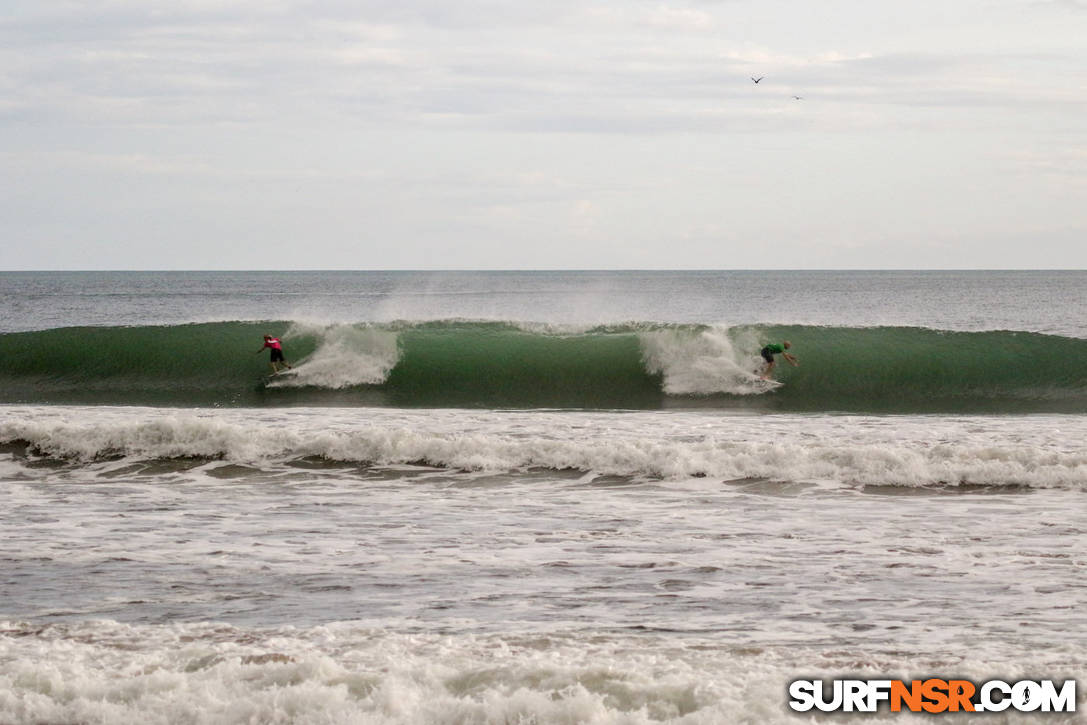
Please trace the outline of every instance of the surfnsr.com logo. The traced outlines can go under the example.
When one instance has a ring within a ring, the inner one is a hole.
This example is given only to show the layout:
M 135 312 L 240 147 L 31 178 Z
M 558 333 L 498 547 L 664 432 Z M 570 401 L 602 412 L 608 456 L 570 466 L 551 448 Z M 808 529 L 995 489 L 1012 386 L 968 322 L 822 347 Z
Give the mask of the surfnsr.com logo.
M 1067 680 L 1059 685 L 1053 680 L 1026 680 L 1010 683 L 998 679 L 976 684 L 967 680 L 930 678 L 910 681 L 845 679 L 833 680 L 827 689 L 822 680 L 794 680 L 789 687 L 789 705 L 794 711 L 805 712 L 815 709 L 825 712 L 876 712 L 884 702 L 892 712 L 936 713 L 955 712 L 1001 712 L 1010 709 L 1022 712 L 1076 712 L 1076 680 Z

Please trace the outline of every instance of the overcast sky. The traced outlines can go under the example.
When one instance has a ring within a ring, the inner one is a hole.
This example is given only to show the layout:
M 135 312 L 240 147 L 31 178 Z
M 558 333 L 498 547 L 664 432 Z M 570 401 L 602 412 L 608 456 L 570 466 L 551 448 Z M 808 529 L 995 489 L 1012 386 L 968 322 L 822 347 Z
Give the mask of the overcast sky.
M 1087 0 L 538 0 L 6 0 L 0 24 L 0 269 L 1087 268 Z

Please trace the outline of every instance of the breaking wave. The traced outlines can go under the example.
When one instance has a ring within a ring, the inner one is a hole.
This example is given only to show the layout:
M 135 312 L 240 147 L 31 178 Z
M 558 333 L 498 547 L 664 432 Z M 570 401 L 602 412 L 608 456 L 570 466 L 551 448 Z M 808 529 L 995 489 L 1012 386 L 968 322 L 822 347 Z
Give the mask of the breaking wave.
M 1080 417 L 1025 418 L 1024 425 L 959 417 L 908 416 L 889 424 L 886 419 L 839 416 L 710 416 L 681 413 L 647 421 L 643 414 L 620 413 L 419 411 L 407 413 L 372 411 L 362 418 L 351 409 L 300 409 L 255 422 L 251 411 L 203 411 L 61 407 L 0 410 L 0 451 L 27 465 L 44 458 L 93 468 L 116 460 L 121 467 L 134 460 L 203 459 L 255 466 L 257 472 L 287 465 L 377 466 L 418 465 L 472 472 L 577 471 L 598 475 L 671 480 L 706 478 L 722 480 L 833 481 L 849 484 L 906 486 L 969 485 L 1087 488 L 1087 453 L 1081 444 L 1087 425 Z
M 455 320 L 414 323 L 344 324 L 223 322 L 167 326 L 63 328 L 0 335 L 0 402 L 240 406 L 345 405 L 407 407 L 638 408 L 692 407 L 795 411 L 896 412 L 1087 412 L 1087 340 L 1015 331 L 957 332 L 902 327 L 726 326 L 642 323 L 585 328 Z M 782 363 L 775 372 L 783 387 L 764 386 L 756 378 L 763 343 L 790 339 L 802 366 L 794 369 Z M 264 332 L 281 336 L 294 370 L 271 378 L 266 361 L 255 354 Z

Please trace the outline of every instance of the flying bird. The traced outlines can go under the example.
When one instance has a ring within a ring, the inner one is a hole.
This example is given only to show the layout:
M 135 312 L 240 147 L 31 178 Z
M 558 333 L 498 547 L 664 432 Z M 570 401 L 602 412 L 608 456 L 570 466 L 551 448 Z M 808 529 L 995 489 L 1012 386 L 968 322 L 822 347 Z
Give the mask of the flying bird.
M 797 95 L 793 95 L 792 98 L 796 100 L 801 100 L 804 98 L 802 97 Z
M 761 76 L 757 78 L 751 76 L 751 80 L 756 84 L 758 84 L 764 77 L 765 76 Z

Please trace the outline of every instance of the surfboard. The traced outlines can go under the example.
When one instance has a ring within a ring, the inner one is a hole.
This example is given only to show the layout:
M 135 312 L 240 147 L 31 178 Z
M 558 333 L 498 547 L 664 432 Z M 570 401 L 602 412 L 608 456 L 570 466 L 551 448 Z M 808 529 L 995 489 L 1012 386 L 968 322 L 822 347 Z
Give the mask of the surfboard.
M 765 392 L 783 387 L 783 383 L 775 380 L 762 378 L 763 377 L 753 374 L 752 373 L 748 379 L 751 385 L 756 388 Z
M 280 378 L 286 377 L 296 372 L 296 369 L 291 368 L 263 376 L 263 380 L 266 385 Z

